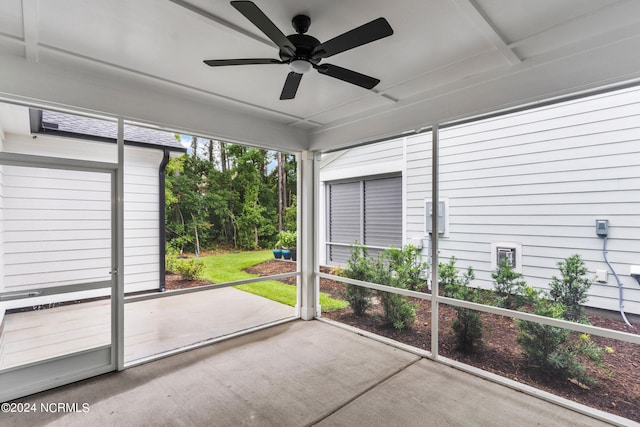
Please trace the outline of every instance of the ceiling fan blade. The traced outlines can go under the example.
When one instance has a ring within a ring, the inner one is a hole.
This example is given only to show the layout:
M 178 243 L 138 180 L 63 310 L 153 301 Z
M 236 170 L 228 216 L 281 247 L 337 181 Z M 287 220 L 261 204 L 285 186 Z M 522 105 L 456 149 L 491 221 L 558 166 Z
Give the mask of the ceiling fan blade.
M 290 72 L 287 77 L 279 100 L 286 100 L 295 98 L 296 93 L 303 75 L 294 72 Z
M 234 59 L 212 60 L 203 60 L 204 63 L 210 66 L 217 66 L 240 65 L 263 64 L 283 64 L 284 62 L 276 59 L 260 58 L 250 58 L 248 59 Z
M 330 64 L 323 64 L 316 67 L 317 71 L 322 74 L 368 89 L 371 89 L 377 85 L 381 80 L 353 71 L 345 68 Z
M 377 40 L 389 36 L 393 34 L 393 30 L 387 20 L 381 17 L 354 29 L 340 35 L 321 44 L 315 48 L 312 54 L 312 58 L 317 59 L 326 58 L 345 51 Z
M 231 5 L 235 8 L 257 27 L 259 29 L 281 49 L 288 50 L 292 55 L 295 54 L 295 47 L 265 14 L 251 1 L 231 1 Z

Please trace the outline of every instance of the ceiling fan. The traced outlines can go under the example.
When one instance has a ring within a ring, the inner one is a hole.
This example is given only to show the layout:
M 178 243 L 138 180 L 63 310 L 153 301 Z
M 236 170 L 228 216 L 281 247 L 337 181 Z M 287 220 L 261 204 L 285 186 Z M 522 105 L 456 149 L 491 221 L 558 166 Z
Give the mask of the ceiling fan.
M 209 60 L 203 62 L 210 66 L 246 65 L 251 64 L 287 64 L 290 69 L 280 96 L 281 100 L 294 99 L 303 75 L 313 68 L 320 73 L 370 90 L 378 84 L 380 80 L 345 68 L 330 64 L 320 64 L 321 60 L 345 51 L 377 40 L 392 35 L 393 30 L 385 18 L 376 19 L 322 43 L 312 36 L 304 34 L 308 31 L 311 21 L 307 15 L 296 15 L 292 20 L 292 25 L 297 33 L 285 36 L 265 14 L 251 1 L 231 1 L 231 5 L 235 8 L 251 22 L 279 47 L 279 59 L 261 58 Z

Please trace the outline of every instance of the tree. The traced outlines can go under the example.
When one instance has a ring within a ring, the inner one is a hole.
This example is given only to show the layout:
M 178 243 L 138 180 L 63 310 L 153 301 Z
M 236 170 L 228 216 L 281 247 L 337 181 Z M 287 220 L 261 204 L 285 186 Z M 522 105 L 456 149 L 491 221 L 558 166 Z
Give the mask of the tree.
M 296 209 L 295 204 L 295 161 L 293 157 L 264 150 L 210 140 L 206 141 L 190 138 L 191 152 L 179 159 L 172 159 L 167 167 L 166 180 L 166 216 L 167 242 L 180 250 L 200 251 L 200 247 L 209 248 L 219 245 L 247 248 L 270 247 L 275 243 L 280 220 L 282 229 L 295 232 Z M 282 163 L 276 168 L 271 166 L 281 159 Z

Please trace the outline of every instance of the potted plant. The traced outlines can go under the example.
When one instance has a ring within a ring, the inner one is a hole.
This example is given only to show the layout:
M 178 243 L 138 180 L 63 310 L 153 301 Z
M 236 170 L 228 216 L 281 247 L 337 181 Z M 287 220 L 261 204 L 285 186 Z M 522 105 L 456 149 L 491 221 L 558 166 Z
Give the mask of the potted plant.
M 282 254 L 283 258 L 288 260 L 292 258 L 292 252 L 294 252 L 294 257 L 295 255 L 297 240 L 297 233 L 283 230 L 279 234 L 279 241 L 282 247 Z
M 275 259 L 281 259 L 283 254 L 282 253 L 282 249 L 280 243 L 280 241 L 279 240 L 276 244 L 276 248 L 272 249 L 274 250 L 272 251 Z

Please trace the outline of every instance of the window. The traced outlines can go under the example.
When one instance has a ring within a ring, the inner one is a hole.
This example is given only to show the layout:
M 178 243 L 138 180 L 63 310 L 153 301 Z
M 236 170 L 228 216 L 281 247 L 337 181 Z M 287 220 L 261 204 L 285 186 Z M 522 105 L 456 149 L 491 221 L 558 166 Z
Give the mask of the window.
M 327 264 L 344 264 L 349 259 L 352 244 L 356 241 L 366 246 L 370 254 L 375 255 L 379 251 L 392 245 L 396 247 L 402 247 L 402 177 L 397 175 L 392 177 L 378 177 L 340 182 L 327 183 Z

